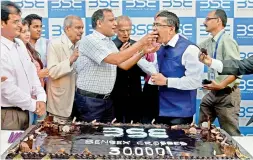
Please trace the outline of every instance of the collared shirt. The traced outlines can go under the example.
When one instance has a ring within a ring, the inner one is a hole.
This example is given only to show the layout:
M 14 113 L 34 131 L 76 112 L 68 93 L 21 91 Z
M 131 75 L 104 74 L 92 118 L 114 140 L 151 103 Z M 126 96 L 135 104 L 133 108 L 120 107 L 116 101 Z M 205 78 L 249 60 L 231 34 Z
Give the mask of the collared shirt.
M 212 57 L 213 57 L 215 50 L 216 44 L 221 34 L 222 36 L 220 39 L 216 53 L 216 59 L 219 60 L 228 60 L 235 59 L 240 60 L 240 54 L 239 47 L 235 40 L 228 34 L 226 34 L 226 33 L 222 35 L 223 32 L 225 32 L 223 28 L 217 35 L 216 34 L 213 38 L 209 38 L 198 45 L 200 48 L 204 48 L 207 49 L 207 53 Z M 218 75 L 217 71 L 216 73 L 215 71 L 215 81 L 218 83 L 222 82 L 223 80 L 227 78 L 227 75 Z M 229 87 L 233 87 L 235 84 L 239 85 L 240 81 L 238 78 L 237 80 L 236 80 L 228 85 Z M 209 67 L 209 72 L 211 71 Z
M 94 30 L 92 34 L 86 36 L 80 41 L 79 48 L 80 57 L 77 60 L 77 71 L 78 75 L 77 80 L 77 88 L 91 92 L 102 94 L 106 94 L 111 93 L 112 89 L 113 89 L 116 77 L 116 65 L 110 64 L 103 61 L 109 54 L 118 52 L 118 50 L 111 38 L 107 37 L 100 33 Z
M 1 83 L 1 107 L 8 107 L 15 106 L 19 107 L 24 110 L 28 110 L 34 112 L 36 108 L 36 101 L 41 101 L 46 102 L 46 95 L 44 90 L 40 82 L 37 74 L 36 69 L 30 58 L 26 48 L 23 42 L 19 39 L 15 39 L 15 43 L 9 40 L 2 36 L 1 37 L 1 74 L 9 78 L 5 82 Z M 32 99 L 32 96 L 36 96 L 37 100 Z
M 47 64 L 47 51 L 48 39 L 46 39 L 42 37 L 40 38 L 36 41 L 35 46 L 34 46 L 36 51 L 39 52 L 41 60 L 43 64 L 44 68 L 46 68 Z
M 186 71 L 185 72 L 185 76 L 184 76 L 180 78 L 172 78 L 170 77 L 166 79 L 168 79 L 168 83 L 167 87 L 170 88 L 174 88 L 182 90 L 191 90 L 196 89 L 200 87 L 202 87 L 202 75 L 204 71 L 204 65 L 200 62 L 199 61 L 198 56 L 200 49 L 194 45 L 189 45 L 183 54 L 182 59 L 182 65 L 185 66 Z M 149 62 L 144 59 L 139 60 L 138 64 L 143 70 L 145 73 L 150 74 L 158 72 L 157 67 L 158 69 L 157 62 L 157 55 L 156 57 L 155 55 L 156 59 L 154 62 Z M 169 45 L 174 48 L 179 38 L 179 34 L 176 34 L 167 44 L 163 44 L 164 46 Z

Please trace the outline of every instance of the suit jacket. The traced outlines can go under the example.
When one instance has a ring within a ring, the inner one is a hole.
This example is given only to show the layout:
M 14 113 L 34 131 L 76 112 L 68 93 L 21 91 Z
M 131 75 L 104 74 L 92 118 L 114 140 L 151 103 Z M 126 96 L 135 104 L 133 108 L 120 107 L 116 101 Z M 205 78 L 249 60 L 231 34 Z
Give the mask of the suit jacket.
M 141 105 L 139 104 L 141 101 L 142 89 L 141 80 L 141 76 L 144 76 L 145 74 L 139 67 L 136 63 L 128 70 L 124 70 L 118 67 L 117 68 L 117 75 L 114 87 L 111 94 L 112 95 L 112 99 L 114 103 L 114 107 L 118 109 L 127 109 L 127 113 L 128 111 L 132 114 L 134 113 L 133 110 L 139 109 Z M 119 50 L 122 46 L 124 44 L 116 37 L 113 41 Z M 135 43 L 136 41 L 129 39 L 129 41 L 131 45 Z M 141 112 L 137 112 L 135 113 L 139 113 Z
M 59 37 L 60 38 L 53 39 L 49 42 L 48 49 L 47 66 L 49 70 L 49 77 L 47 85 L 47 94 L 48 96 L 47 111 L 53 114 L 64 117 L 68 117 L 71 115 L 73 106 L 75 90 L 76 78 L 76 73 L 74 69 L 74 62 L 71 67 L 69 59 L 73 51 L 70 50 L 70 46 L 71 42 L 70 41 L 65 34 Z
M 232 75 L 238 75 L 253 74 L 253 56 L 250 56 L 249 58 L 242 60 L 226 60 L 222 61 L 223 65 L 223 69 L 222 73 L 219 74 Z

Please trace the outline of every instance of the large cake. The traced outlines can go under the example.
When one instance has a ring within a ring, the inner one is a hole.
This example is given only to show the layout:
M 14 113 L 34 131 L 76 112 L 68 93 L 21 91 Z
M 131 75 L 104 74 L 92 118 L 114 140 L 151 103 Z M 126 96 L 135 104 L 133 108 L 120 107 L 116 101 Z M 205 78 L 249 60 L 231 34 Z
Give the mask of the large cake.
M 62 123 L 56 123 L 52 121 L 52 117 L 48 117 L 47 119 L 39 124 L 28 129 L 21 138 L 6 151 L 5 156 L 6 159 L 14 159 L 18 158 L 25 159 L 206 159 L 229 158 L 233 159 L 240 158 L 246 159 L 251 157 L 232 140 L 231 137 L 224 132 L 210 125 L 210 123 L 205 123 L 201 128 L 194 125 L 182 125 L 170 127 L 166 125 L 148 124 L 129 124 L 111 123 L 105 124 L 93 122 L 91 123 L 80 123 L 76 122 Z

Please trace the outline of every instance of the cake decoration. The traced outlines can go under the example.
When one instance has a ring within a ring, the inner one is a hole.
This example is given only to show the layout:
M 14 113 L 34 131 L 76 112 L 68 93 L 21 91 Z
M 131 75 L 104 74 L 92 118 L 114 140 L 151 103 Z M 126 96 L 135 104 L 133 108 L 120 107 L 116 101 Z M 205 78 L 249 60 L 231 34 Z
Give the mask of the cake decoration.
M 116 119 L 109 123 L 100 123 L 95 120 L 90 123 L 84 122 L 76 122 L 75 117 L 72 122 L 59 123 L 53 121 L 53 118 L 49 116 L 43 121 L 26 132 L 17 144 L 15 144 L 8 149 L 6 159 L 13 159 L 19 158 L 28 159 L 187 159 L 217 159 L 221 158 L 244 159 L 249 159 L 248 153 L 242 153 L 237 144 L 233 143 L 230 136 L 213 125 L 209 122 L 202 123 L 200 128 L 196 124 L 184 125 L 169 126 L 161 124 L 154 124 L 155 119 L 149 124 L 132 123 L 127 124 L 121 123 L 116 123 Z

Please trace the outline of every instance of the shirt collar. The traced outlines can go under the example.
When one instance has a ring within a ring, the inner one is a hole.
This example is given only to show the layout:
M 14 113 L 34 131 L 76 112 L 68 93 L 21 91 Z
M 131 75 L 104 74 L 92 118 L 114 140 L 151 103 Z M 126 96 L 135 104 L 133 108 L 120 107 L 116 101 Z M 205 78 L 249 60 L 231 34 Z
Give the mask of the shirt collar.
M 12 41 L 2 36 L 1 37 L 1 43 L 5 45 L 10 51 L 12 47 L 16 45 L 18 45 L 18 44 L 15 40 L 14 38 L 14 41 Z
M 216 34 L 213 38 L 213 39 L 216 43 L 217 41 L 220 36 L 225 30 L 223 28 L 221 31 Z
M 102 40 L 112 40 L 112 38 L 110 37 L 108 37 L 99 32 L 95 30 L 93 30 L 93 34 Z
M 163 43 L 164 46 L 168 46 L 175 47 L 176 44 L 179 38 L 179 34 L 175 34 L 177 35 L 174 35 L 170 41 L 165 45 Z

